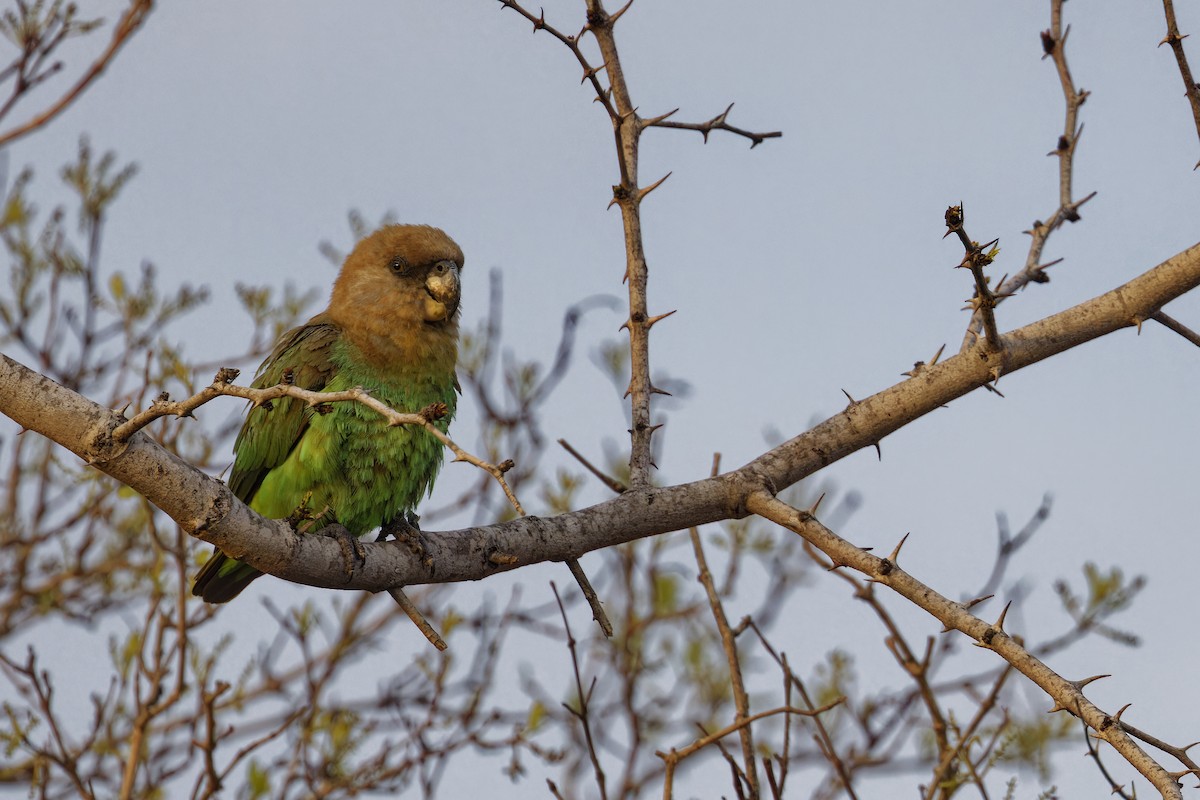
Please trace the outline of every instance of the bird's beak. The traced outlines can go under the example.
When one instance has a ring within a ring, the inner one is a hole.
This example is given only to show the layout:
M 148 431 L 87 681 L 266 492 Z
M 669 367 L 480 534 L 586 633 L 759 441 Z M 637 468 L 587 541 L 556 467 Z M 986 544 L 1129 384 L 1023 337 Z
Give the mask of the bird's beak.
M 458 265 L 451 260 L 443 260 L 436 263 L 426 279 L 425 286 L 428 296 L 425 302 L 425 321 L 432 322 L 448 320 L 456 313 L 460 300 L 460 278 Z

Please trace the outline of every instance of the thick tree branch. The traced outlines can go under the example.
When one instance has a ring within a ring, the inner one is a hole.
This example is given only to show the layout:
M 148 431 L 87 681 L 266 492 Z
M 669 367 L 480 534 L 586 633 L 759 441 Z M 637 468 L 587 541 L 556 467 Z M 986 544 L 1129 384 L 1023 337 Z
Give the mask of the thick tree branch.
M 265 520 L 236 499 L 224 484 L 159 447 L 149 436 L 138 432 L 121 447 L 113 442 L 112 433 L 125 419 L 4 356 L 0 357 L 0 410 L 25 428 L 44 434 L 107 474 L 137 490 L 190 533 L 261 570 L 292 581 L 316 586 L 380 591 L 400 585 L 473 580 L 542 561 L 564 561 L 598 549 L 660 533 L 747 515 L 747 497 L 764 488 L 775 493 L 993 380 L 995 371 L 1013 372 L 1088 341 L 1148 319 L 1166 303 L 1200 285 L 1200 245 L 1195 245 L 1120 287 L 1067 310 L 1006 334 L 999 354 L 977 348 L 921 370 L 916 376 L 863 400 L 734 471 L 692 483 L 660 488 L 633 489 L 604 503 L 552 518 L 526 517 L 493 526 L 426 534 L 428 567 L 397 543 L 363 543 L 367 563 L 348 580 L 337 541 L 295 533 L 285 522 Z

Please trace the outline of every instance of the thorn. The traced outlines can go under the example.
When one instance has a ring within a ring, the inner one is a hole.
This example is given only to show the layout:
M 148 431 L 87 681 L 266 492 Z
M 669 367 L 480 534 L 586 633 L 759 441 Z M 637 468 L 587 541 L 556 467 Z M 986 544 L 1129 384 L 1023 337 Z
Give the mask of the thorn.
M 1008 612 L 1012 604 L 1011 599 L 1005 606 L 996 622 L 993 626 L 1003 633 L 1004 631 L 1004 623 Z
M 930 366 L 937 364 L 945 349 L 946 345 L 943 343 L 933 357 L 929 363 Z
M 659 315 L 653 316 L 646 320 L 645 327 L 648 330 L 659 321 L 668 317 L 676 313 L 677 309 Z
M 1136 327 L 1137 335 L 1140 336 L 1142 328 L 1143 320 L 1141 317 L 1134 317 L 1133 321 Z
M 1084 687 L 1093 682 L 1103 678 L 1111 677 L 1111 674 L 1102 674 L 1100 675 L 1096 675 L 1085 678 L 1078 681 L 1069 681 L 1077 690 L 1081 691 Z
M 1193 769 L 1186 769 L 1173 772 L 1168 772 L 1167 774 L 1174 779 L 1177 784 L 1181 783 L 1183 777 L 1194 774 L 1197 771 Z
M 859 401 L 855 400 L 845 389 L 840 389 L 843 393 L 848 399 L 849 403 L 847 407 L 848 409 L 858 404 Z
M 642 127 L 651 127 L 665 121 L 674 115 L 681 109 L 676 108 L 668 112 L 659 116 L 642 120 Z
M 898 556 L 901 549 L 905 543 L 911 532 L 907 532 L 898 543 L 887 559 L 898 565 Z
M 827 494 L 823 492 L 806 512 L 809 515 L 815 517 L 819 507 L 826 495 Z
M 657 394 L 667 396 L 673 396 L 671 392 L 661 389 L 651 384 L 650 390 L 651 394 Z
M 618 20 L 633 4 L 634 0 L 629 0 L 621 9 L 610 15 L 608 23 L 611 26 L 615 24 Z
M 969 609 L 994 597 L 994 594 L 989 594 L 971 600 L 964 604 L 964 609 Z
M 877 458 L 881 463 L 882 455 L 880 443 L 877 441 L 872 444 L 877 452 Z
M 637 196 L 637 201 L 640 202 L 648 195 L 660 186 L 673 174 L 669 172 L 654 183 L 638 191 Z
M 606 68 L 606 63 L 601 63 L 600 65 L 593 67 L 589 67 L 585 69 L 580 82 L 581 84 L 587 81 Z
M 1127 703 L 1118 710 L 1113 716 L 1113 720 L 1119 724 L 1121 721 L 1121 717 L 1127 709 L 1131 707 L 1132 703 Z

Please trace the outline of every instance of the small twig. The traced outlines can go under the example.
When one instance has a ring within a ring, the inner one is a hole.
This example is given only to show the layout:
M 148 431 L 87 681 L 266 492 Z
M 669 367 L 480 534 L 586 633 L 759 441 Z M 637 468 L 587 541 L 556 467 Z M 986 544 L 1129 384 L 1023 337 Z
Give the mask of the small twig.
M 551 580 L 550 584 L 560 611 L 567 637 L 567 643 L 572 662 L 577 692 L 579 699 L 579 709 L 573 709 L 564 702 L 563 707 L 581 722 L 589 755 L 602 800 L 607 800 L 606 785 L 606 777 L 599 760 L 592 734 L 589 716 L 589 704 L 590 692 L 584 692 L 576 647 L 577 643 L 571 631 L 567 614 L 555 583 Z
M 1200 136 L 1200 89 L 1194 79 L 1183 48 L 1183 40 L 1188 35 L 1180 35 L 1173 6 L 1173 0 L 1163 0 L 1164 13 L 1167 26 L 1167 34 L 1158 45 L 1169 44 L 1174 52 L 1180 74 L 1185 86 L 1185 91 L 1190 103 L 1198 136 Z M 1193 169 L 1200 168 L 1199 161 Z
M 449 646 L 411 601 L 401 588 L 397 587 L 388 590 L 389 594 L 428 640 L 440 651 L 445 651 Z
M 729 676 L 736 712 L 735 721 L 741 721 L 749 717 L 749 701 L 742 676 L 736 638 L 729 625 L 722 601 L 711 575 L 698 529 L 694 526 L 688 529 L 698 570 L 698 579 L 704 588 L 714 620 L 720 635 L 729 670 Z M 751 798 L 758 798 L 760 790 L 752 729 L 745 725 L 739 731 L 743 753 L 744 773 Z M 716 453 L 713 457 L 710 475 L 714 477 L 720 472 L 720 454 Z
M 925 795 L 926 800 L 932 800 L 943 782 L 950 773 L 955 762 L 974 737 L 976 732 L 998 700 L 1002 688 L 1013 671 L 1013 667 L 1009 664 L 1000 674 L 994 683 L 991 690 L 979 705 L 976 712 L 966 728 L 960 732 L 954 746 L 944 751 L 940 760 L 934 771 Z
M 974 277 L 977 290 L 970 302 L 970 307 L 981 317 L 986 339 L 986 345 L 989 351 L 995 352 L 1000 350 L 1002 346 L 993 310 L 999 301 L 998 296 L 991 290 L 988 280 L 983 271 L 985 267 L 991 264 L 999 250 L 996 246 L 998 239 L 982 245 L 972 240 L 965 231 L 965 215 L 962 205 L 948 207 L 945 216 L 948 237 L 952 232 L 957 235 L 965 250 L 964 258 L 958 266 L 968 268 Z
M 1175 746 L 1133 726 L 1123 720 L 1119 720 L 1122 728 L 1130 735 L 1172 756 L 1186 767 L 1187 771 L 1200 777 L 1200 765 L 1188 755 L 1188 749 L 1195 746 L 1195 743 L 1184 746 Z
M 755 714 L 696 740 L 682 749 L 673 749 L 668 752 L 656 751 L 656 755 L 664 760 L 671 767 L 701 749 L 716 742 L 746 726 L 768 717 L 780 714 L 788 714 L 807 717 L 815 717 L 840 705 L 845 701 L 845 697 L 840 697 L 817 708 L 805 709 L 787 706 L 782 706 Z
M 1200 334 L 1194 331 L 1163 312 L 1160 310 L 1150 317 L 1195 345 L 1200 346 Z
M 95 79 L 101 75 L 133 33 L 141 26 L 153 7 L 153 0 L 132 0 L 130 5 L 115 24 L 109 45 L 98 57 L 74 85 L 55 103 L 26 122 L 0 134 L 0 148 L 8 145 L 17 139 L 32 132 L 49 122 L 61 113 L 77 99 Z
M 709 569 L 698 529 L 691 526 L 689 533 L 699 573 L 697 578 L 704 588 L 721 639 L 729 670 L 729 676 L 736 712 L 735 720 L 739 722 L 749 717 L 749 701 L 742 676 L 736 641 L 727 619 L 722 602 Z M 745 777 L 752 797 L 759 797 L 759 786 L 757 764 L 752 731 L 749 726 L 744 726 L 738 730 L 742 745 Z
M 590 472 L 616 494 L 621 494 L 627 491 L 627 487 L 622 483 L 616 479 L 608 475 L 595 466 L 585 457 L 564 439 L 557 439 L 558 443 L 574 457 Z
M 1082 726 L 1084 739 L 1088 752 L 1088 756 L 1094 763 L 1101 775 L 1109 784 L 1111 788 L 1111 794 L 1119 797 L 1123 800 L 1136 800 L 1136 796 L 1128 794 L 1110 773 L 1100 756 L 1099 749 L 1093 741 L 1087 725 L 1083 722 Z
M 838 756 L 832 737 L 820 716 L 814 714 L 811 718 L 819 733 L 815 740 L 824 755 L 831 763 L 848 796 L 853 800 L 857 800 L 850 771 L 843 759 Z M 770 643 L 755 621 L 749 618 L 743 620 L 743 625 L 754 631 L 764 648 L 781 669 L 788 685 L 795 688 L 804 704 L 810 709 L 814 709 L 811 698 L 802 679 L 794 673 L 790 667 L 786 654 L 778 653 Z M 780 783 L 782 788 L 783 779 L 786 775 L 786 763 L 782 765 L 784 770 Z M 788 732 L 785 727 L 785 741 Z
M 606 637 L 611 638 L 613 634 L 613 627 L 604 610 L 600 600 L 582 567 L 577 559 L 569 559 L 566 563 L 571 573 L 593 612 L 593 618 L 597 623 Z
M 611 90 L 605 88 L 597 76 L 605 67 L 604 63 L 597 67 L 592 66 L 580 48 L 579 41 L 587 30 L 586 26 L 578 35 L 567 35 L 547 23 L 542 9 L 536 17 L 515 0 L 499 0 L 502 7 L 512 9 L 533 24 L 534 32 L 543 31 L 547 32 L 568 48 L 576 58 L 583 71 L 583 80 L 590 82 L 596 95 L 595 101 L 602 104 L 611 118 L 615 118 L 617 114 L 611 102 Z
M 399 412 L 374 397 L 361 387 L 337 392 L 311 391 L 288 383 L 262 388 L 243 387 L 229 383 L 239 375 L 237 370 L 222 368 L 216 375 L 212 384 L 186 400 L 173 402 L 161 394 L 149 408 L 116 427 L 111 434 L 112 441 L 118 445 L 127 442 L 132 435 L 157 419 L 166 416 L 188 417 L 199 407 L 219 396 L 240 397 L 251 401 L 257 406 L 276 399 L 288 397 L 300 400 L 312 407 L 338 402 L 358 402 L 382 415 L 390 426 L 410 425 L 422 427 L 455 455 L 454 460 L 471 464 L 491 474 L 501 486 L 507 498 L 520 515 L 525 516 L 525 512 L 503 476 L 514 466 L 512 460 L 494 464 L 473 455 L 462 448 L 433 423 L 447 412 L 442 404 L 434 404 L 415 413 Z
M 709 134 L 716 130 L 724 131 L 751 140 L 751 150 L 767 139 L 778 138 L 783 135 L 781 131 L 763 132 L 753 132 L 728 124 L 727 117 L 735 104 L 731 103 L 724 111 L 706 122 L 697 123 L 689 122 L 680 122 L 667 119 L 675 113 L 677 109 L 662 116 L 641 121 L 643 128 L 655 127 L 697 131 L 702 134 L 704 143 L 708 141 Z

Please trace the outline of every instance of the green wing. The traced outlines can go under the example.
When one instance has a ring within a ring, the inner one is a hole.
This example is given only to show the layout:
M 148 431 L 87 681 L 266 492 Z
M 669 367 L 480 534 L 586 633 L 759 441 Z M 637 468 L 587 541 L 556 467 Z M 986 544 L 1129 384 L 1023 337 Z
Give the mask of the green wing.
M 284 397 L 250 409 L 234 444 L 235 460 L 228 484 L 236 496 L 244 502 L 251 504 L 266 475 L 284 462 L 303 436 L 314 411 L 305 402 Z M 318 314 L 307 323 L 284 334 L 273 351 L 263 363 L 251 385 L 256 388 L 274 386 L 286 380 L 301 388 L 318 391 L 324 388 L 335 372 L 330 353 L 341 332 L 324 314 Z M 217 549 L 195 577 L 192 593 L 211 603 L 223 603 L 233 598 L 261 573 L 253 568 L 231 558 Z
M 231 489 L 243 502 L 250 503 L 267 473 L 284 462 L 303 435 L 314 412 L 305 402 L 286 397 L 271 401 L 270 405 L 251 408 L 234 444 L 235 460 L 228 483 Z M 272 353 L 264 362 L 251 386 L 257 388 L 273 386 L 286 380 L 301 388 L 319 392 L 326 386 L 335 371 L 329 355 L 341 332 L 322 314 L 285 334 Z

